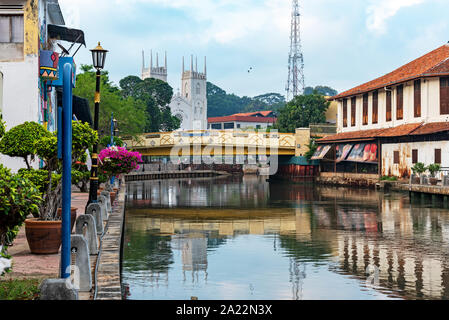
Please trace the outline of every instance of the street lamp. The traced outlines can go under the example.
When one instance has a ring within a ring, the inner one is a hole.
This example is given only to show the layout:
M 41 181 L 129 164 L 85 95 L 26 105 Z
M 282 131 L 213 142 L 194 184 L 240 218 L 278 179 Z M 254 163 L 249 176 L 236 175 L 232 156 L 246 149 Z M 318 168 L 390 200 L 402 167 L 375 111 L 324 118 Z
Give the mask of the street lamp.
M 99 115 L 100 93 L 101 75 L 101 71 L 104 67 L 106 56 L 108 51 L 102 48 L 99 41 L 98 46 L 91 50 L 92 54 L 93 65 L 96 70 L 96 88 L 94 100 L 95 104 L 94 123 L 94 130 L 98 132 Z M 92 164 L 90 182 L 89 199 L 87 205 L 97 202 L 98 178 L 98 144 L 93 145 Z

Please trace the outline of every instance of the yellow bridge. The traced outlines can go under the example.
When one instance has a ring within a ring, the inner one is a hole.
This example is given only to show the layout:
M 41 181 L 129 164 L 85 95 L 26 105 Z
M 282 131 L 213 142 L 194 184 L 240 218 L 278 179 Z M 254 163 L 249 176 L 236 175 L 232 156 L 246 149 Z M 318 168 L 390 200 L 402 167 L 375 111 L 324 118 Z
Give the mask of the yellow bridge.
M 128 148 L 139 152 L 144 156 L 202 156 L 207 155 L 214 156 L 221 155 L 225 156 L 238 155 L 295 155 L 295 147 L 296 145 L 295 134 L 285 133 L 256 132 L 224 130 L 223 131 L 213 130 L 208 131 L 180 131 L 160 133 L 150 133 L 141 135 L 136 138 L 126 137 L 123 138 L 124 142 Z

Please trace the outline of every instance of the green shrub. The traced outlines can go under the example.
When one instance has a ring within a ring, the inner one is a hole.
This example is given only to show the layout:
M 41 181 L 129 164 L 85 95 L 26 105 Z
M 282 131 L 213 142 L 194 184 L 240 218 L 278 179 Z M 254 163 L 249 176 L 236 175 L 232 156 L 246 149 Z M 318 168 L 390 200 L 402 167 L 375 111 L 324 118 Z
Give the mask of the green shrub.
M 382 176 L 381 179 L 381 181 L 397 181 L 398 179 L 397 177 L 393 176 Z
M 11 174 L 11 171 L 0 164 L 0 246 L 4 246 L 12 242 L 13 238 L 16 234 L 16 227 L 21 226 L 29 214 L 37 215 L 39 211 L 39 206 L 42 200 L 40 193 L 33 183 L 28 179 L 23 177 L 23 176 Z
M 419 163 L 415 163 L 415 164 L 411 169 L 414 174 L 419 174 L 417 175 L 424 173 L 426 171 L 426 167 L 425 167 L 424 163 L 418 162 Z
M 101 138 L 99 144 L 104 148 L 105 148 L 110 144 L 111 138 L 110 136 L 103 136 L 105 137 Z M 121 138 L 114 136 L 113 139 L 115 145 L 118 146 L 123 147 L 123 141 Z
M 0 281 L 0 300 L 37 300 L 39 295 L 39 290 L 40 280 L 36 279 L 24 279 L 22 280 L 10 280 Z
M 441 166 L 440 164 L 432 164 L 428 166 L 427 169 L 430 173 L 432 177 L 435 177 L 435 175 L 439 170 L 440 172 Z
M 50 137 L 52 134 L 41 125 L 34 122 L 26 122 L 13 128 L 4 134 L 3 138 L 0 141 L 0 152 L 11 157 L 19 157 L 23 158 L 28 168 L 30 168 L 29 157 L 34 160 L 36 153 L 36 142 L 45 137 Z
M 6 128 L 5 130 L 5 123 L 6 122 L 2 121 L 2 117 L 0 113 L 0 139 L 4 136 Z

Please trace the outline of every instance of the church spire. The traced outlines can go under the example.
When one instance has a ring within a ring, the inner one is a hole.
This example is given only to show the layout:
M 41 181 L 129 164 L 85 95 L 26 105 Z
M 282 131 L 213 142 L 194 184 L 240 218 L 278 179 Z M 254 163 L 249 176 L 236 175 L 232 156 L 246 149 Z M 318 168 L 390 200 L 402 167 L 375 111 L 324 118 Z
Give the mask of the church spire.
M 159 68 L 158 51 L 156 54 L 156 67 Z
M 191 55 L 191 62 L 190 67 L 190 71 L 193 72 L 193 55 Z
M 207 64 L 206 55 L 204 58 L 204 74 L 207 75 Z
M 152 48 L 150 51 L 151 58 L 150 59 L 150 69 L 154 68 L 153 67 L 153 61 Z
M 182 72 L 184 75 L 185 70 L 184 59 L 184 55 L 182 58 Z
M 167 71 L 167 51 L 165 51 L 165 68 Z
M 144 71 L 145 67 L 145 59 L 144 55 L 144 53 L 145 55 L 144 50 L 142 50 L 142 73 Z
M 198 59 L 196 55 L 195 60 L 196 58 L 195 65 L 195 72 L 198 72 Z

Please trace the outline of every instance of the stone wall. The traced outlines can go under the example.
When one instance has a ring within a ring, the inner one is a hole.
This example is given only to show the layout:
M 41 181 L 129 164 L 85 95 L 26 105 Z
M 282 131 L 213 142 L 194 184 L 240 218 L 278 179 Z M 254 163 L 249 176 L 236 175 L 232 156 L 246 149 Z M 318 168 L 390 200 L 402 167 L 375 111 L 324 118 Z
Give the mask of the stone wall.
M 375 187 L 380 180 L 378 174 L 366 174 L 344 173 L 335 173 L 321 172 L 319 176 L 315 181 L 322 184 L 332 185 L 353 186 Z

